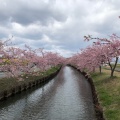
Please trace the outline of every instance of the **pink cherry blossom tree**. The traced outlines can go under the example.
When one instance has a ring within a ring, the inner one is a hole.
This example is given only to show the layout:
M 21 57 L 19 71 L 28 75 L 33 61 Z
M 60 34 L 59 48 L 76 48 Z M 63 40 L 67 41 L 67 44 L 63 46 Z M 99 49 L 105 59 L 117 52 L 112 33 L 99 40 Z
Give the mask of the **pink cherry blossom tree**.
M 116 34 L 112 34 L 109 38 L 110 39 L 102 38 L 94 38 L 91 36 L 90 35 L 86 36 L 85 35 L 85 40 L 87 40 L 87 41 L 95 39 L 97 41 L 93 43 L 95 44 L 94 45 L 98 46 L 102 46 L 103 47 L 104 57 L 106 60 L 107 58 L 107 62 L 110 67 L 111 71 L 111 78 L 113 76 L 117 63 L 119 58 L 120 52 L 120 36 L 119 38 Z M 114 58 L 115 60 L 115 62 L 113 66 L 111 63 Z
M 29 46 L 25 45 L 25 48 L 23 49 L 18 48 L 13 46 L 5 45 L 1 40 L 0 45 L 0 57 L 1 55 L 0 64 L 0 70 L 4 72 L 5 72 L 7 77 L 20 77 L 21 74 L 29 74 L 34 75 L 38 73 L 34 71 L 33 67 L 36 67 L 39 71 L 43 72 L 53 66 L 55 66 L 59 64 L 62 64 L 63 57 L 62 57 L 56 53 L 49 52 L 45 52 L 44 50 L 40 48 L 35 50 L 33 49 Z
M 106 62 L 106 61 L 105 57 L 103 56 L 105 56 L 103 50 L 103 49 L 100 45 L 99 47 L 97 46 L 90 46 L 92 47 L 88 47 L 80 52 L 80 53 L 77 54 L 72 57 L 70 62 L 73 62 L 71 63 L 75 65 L 82 71 L 86 70 L 90 71 L 94 71 L 96 67 L 102 66 L 100 65 Z M 100 71 L 101 73 L 101 70 Z
M 48 62 L 48 66 L 55 66 L 61 64 L 63 64 L 64 58 L 57 53 L 49 52 L 48 51 L 45 55 L 45 57 Z
M 95 41 L 92 46 L 87 47 L 87 48 L 82 50 L 78 53 L 76 54 L 72 57 L 68 59 L 68 61 L 69 63 L 74 65 L 81 70 L 94 71 L 96 67 L 97 69 L 99 66 L 100 70 L 100 74 L 101 72 L 101 65 L 106 64 L 108 64 L 109 65 L 111 70 L 111 75 L 109 76 L 113 77 L 116 66 L 119 58 L 120 52 L 120 39 L 117 35 L 113 34 L 110 37 L 109 35 L 109 39 L 103 38 L 94 38 L 91 36 L 90 35 L 86 36 L 85 35 L 85 40 L 90 41 L 88 40 L 92 40 L 94 39 Z M 115 59 L 114 66 L 113 63 L 111 63 L 113 59 Z

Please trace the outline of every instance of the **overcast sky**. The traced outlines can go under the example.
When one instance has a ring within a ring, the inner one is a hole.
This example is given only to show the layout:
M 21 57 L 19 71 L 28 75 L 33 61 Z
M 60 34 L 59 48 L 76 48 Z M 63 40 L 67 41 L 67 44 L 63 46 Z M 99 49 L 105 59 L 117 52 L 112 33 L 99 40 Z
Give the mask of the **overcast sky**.
M 43 48 L 51 51 L 58 52 L 62 55 L 66 57 L 68 57 L 77 52 L 82 48 L 84 48 L 91 43 L 84 42 L 84 35 L 88 35 L 89 34 L 94 36 L 95 37 L 106 37 L 111 34 L 116 33 L 119 37 L 120 35 L 120 19 L 117 17 L 120 16 L 120 0 L 0 0 L 0 40 L 5 39 L 10 38 L 12 34 L 14 37 L 12 41 L 14 42 L 16 46 L 22 47 L 25 44 L 27 44 L 34 48 Z

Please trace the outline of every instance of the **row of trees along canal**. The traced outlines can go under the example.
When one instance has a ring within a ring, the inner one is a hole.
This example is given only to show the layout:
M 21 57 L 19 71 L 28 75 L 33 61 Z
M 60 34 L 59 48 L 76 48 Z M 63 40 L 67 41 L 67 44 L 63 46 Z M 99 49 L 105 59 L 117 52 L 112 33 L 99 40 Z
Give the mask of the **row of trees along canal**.
M 69 63 L 76 66 L 81 70 L 89 72 L 95 71 L 95 68 L 100 68 L 100 74 L 101 72 L 101 66 L 104 64 L 108 64 L 110 66 L 111 74 L 110 76 L 113 77 L 116 66 L 117 65 L 120 54 L 120 36 L 119 38 L 116 34 L 112 34 L 108 39 L 104 38 L 93 38 L 92 36 L 88 35 L 89 36 L 84 36 L 86 42 L 87 41 L 92 40 L 96 42 L 93 42 L 92 46 L 90 46 L 76 54 L 72 57 L 69 59 Z M 114 63 L 112 62 L 114 59 Z
M 1 71 L 5 72 L 7 77 L 15 77 L 19 79 L 22 79 L 22 75 L 25 74 L 39 75 L 38 74 L 38 72 L 36 72 L 33 70 L 30 69 L 35 66 L 38 69 L 42 72 L 50 68 L 50 67 L 65 63 L 65 58 L 64 58 L 57 53 L 47 52 L 46 52 L 42 49 L 41 48 L 33 50 L 30 46 L 25 45 L 24 49 L 21 49 L 10 45 L 9 42 L 10 41 L 1 41 L 0 44 L 0 71 Z M 120 39 L 116 34 L 112 34 L 108 39 L 104 38 L 93 38 L 91 35 L 85 36 L 85 40 L 87 41 L 95 39 L 95 42 L 93 42 L 93 45 L 88 47 L 87 48 L 82 50 L 78 53 L 71 57 L 72 58 L 67 59 L 67 63 L 77 66 L 81 71 L 84 70 L 88 72 L 90 72 L 96 70 L 94 69 L 99 67 L 101 73 L 101 67 L 103 64 L 107 64 L 109 65 L 111 70 L 111 74 L 110 76 L 112 77 L 117 64 L 120 53 Z M 115 65 L 111 64 L 111 62 L 114 58 L 115 60 L 114 64 Z
M 5 73 L 6 75 L 6 77 L 14 77 L 19 80 L 23 80 L 24 76 L 23 78 L 24 74 L 27 78 L 27 75 L 36 75 L 36 76 L 41 73 L 42 73 L 47 70 L 54 66 L 64 63 L 64 58 L 57 53 L 49 52 L 46 51 L 40 48 L 38 49 L 33 49 L 29 46 L 25 45 L 26 46 L 22 49 L 14 46 L 10 41 L 11 40 L 6 40 L 8 41 L 0 41 L 0 71 Z M 37 72 L 38 71 L 40 72 Z

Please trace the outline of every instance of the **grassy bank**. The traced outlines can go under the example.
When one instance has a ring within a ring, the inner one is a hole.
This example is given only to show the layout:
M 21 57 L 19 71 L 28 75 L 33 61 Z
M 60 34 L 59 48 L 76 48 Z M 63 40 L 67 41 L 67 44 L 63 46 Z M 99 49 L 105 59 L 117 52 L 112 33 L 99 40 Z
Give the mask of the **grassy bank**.
M 114 75 L 116 77 L 110 78 L 110 70 L 103 69 L 102 72 L 102 74 L 99 73 L 99 71 L 96 72 L 91 75 L 93 79 L 96 89 L 96 90 L 98 94 L 99 100 L 103 108 L 105 118 L 107 119 L 105 120 L 120 120 L 120 72 L 115 72 Z
M 53 73 L 59 69 L 61 67 L 59 66 L 55 66 L 57 67 L 53 67 L 46 71 L 42 73 L 38 73 L 38 75 L 37 76 L 33 75 L 23 75 L 22 79 L 23 78 L 23 80 L 21 80 L 21 81 L 16 78 L 11 78 L 13 77 L 9 78 L 1 78 L 0 81 L 0 92 L 5 91 L 3 90 L 7 90 L 16 86 L 24 84 L 29 82 L 34 81 L 47 76 Z

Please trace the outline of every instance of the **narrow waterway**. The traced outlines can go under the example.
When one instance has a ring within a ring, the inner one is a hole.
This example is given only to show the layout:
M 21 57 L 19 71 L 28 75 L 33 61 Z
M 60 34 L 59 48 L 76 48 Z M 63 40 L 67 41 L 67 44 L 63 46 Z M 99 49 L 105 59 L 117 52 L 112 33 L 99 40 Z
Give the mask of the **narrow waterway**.
M 96 120 L 95 118 L 95 114 L 93 104 L 91 91 L 89 83 L 85 79 L 79 72 L 74 69 L 70 67 L 64 67 L 57 76 L 48 83 L 45 85 L 41 87 L 35 87 L 20 94 L 18 94 L 4 101 L 0 102 L 0 120 Z

